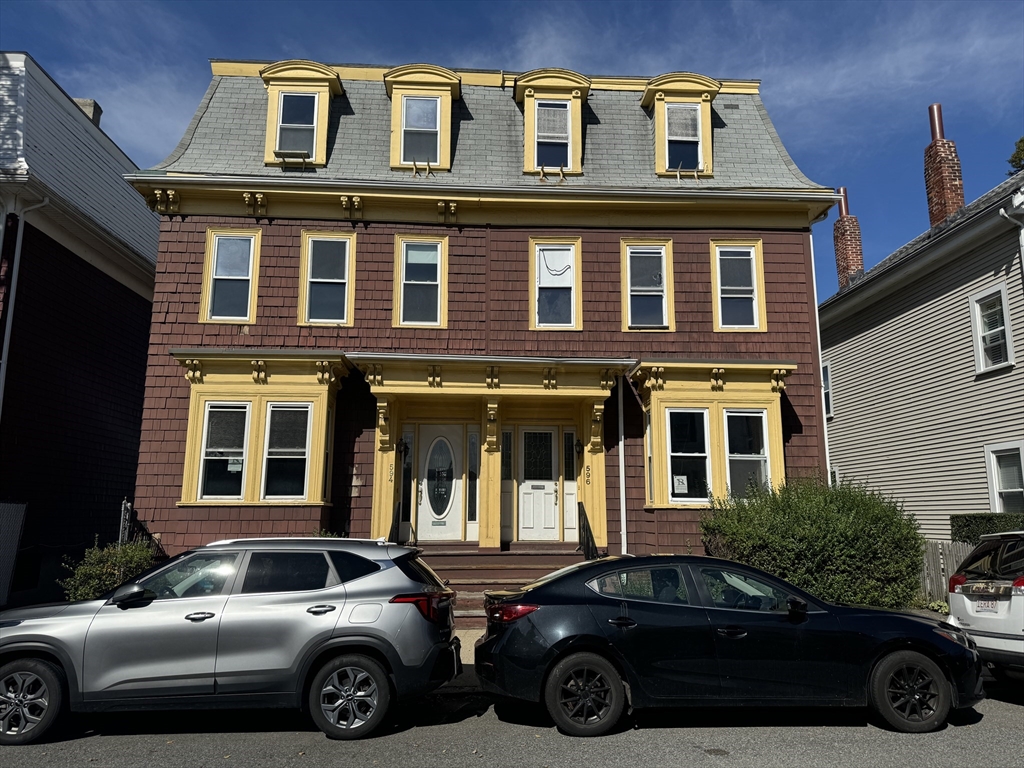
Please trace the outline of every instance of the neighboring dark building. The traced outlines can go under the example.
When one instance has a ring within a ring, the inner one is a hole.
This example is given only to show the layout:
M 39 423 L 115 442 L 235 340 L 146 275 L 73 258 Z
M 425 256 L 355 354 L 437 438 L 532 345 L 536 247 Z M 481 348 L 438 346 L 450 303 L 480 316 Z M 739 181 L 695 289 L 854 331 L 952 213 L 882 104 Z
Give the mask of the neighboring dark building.
M 678 72 L 654 78 L 592 78 L 557 68 L 524 73 L 454 72 L 430 65 L 377 68 L 288 63 L 214 62 L 212 83 L 178 148 L 162 165 L 129 178 L 162 216 L 136 509 L 170 553 L 224 537 L 307 534 L 325 528 L 341 535 L 418 541 L 439 566 L 477 567 L 503 557 L 512 580 L 525 562 L 549 569 L 578 545 L 586 513 L 597 547 L 615 552 L 702 551 L 697 521 L 713 496 L 824 469 L 825 456 L 810 228 L 832 205 L 836 195 L 803 176 L 786 153 L 760 101 L 757 84 Z M 453 583 L 465 590 L 484 582 L 453 573 Z
M 62 597 L 55 580 L 68 575 L 60 566 L 63 556 L 77 557 L 98 538 L 101 544 L 118 540 L 122 499 L 132 500 L 137 464 L 148 335 L 159 221 L 122 177 L 138 168 L 99 128 L 100 107 L 91 100 L 73 100 L 25 53 L 0 53 L 0 214 L 4 223 L 0 264 L 0 330 L 4 335 L 0 397 L 0 603 L 21 604 Z

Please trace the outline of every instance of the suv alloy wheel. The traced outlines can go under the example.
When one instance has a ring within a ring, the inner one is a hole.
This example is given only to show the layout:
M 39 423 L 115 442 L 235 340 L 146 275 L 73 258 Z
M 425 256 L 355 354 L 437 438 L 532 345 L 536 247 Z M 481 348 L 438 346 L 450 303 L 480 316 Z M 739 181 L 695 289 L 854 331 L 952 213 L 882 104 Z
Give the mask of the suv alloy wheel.
M 317 726 L 330 738 L 344 740 L 363 738 L 380 726 L 387 714 L 391 694 L 387 675 L 377 662 L 363 655 L 345 655 L 336 657 L 325 664 L 315 676 L 310 689 L 308 704 L 311 715 Z

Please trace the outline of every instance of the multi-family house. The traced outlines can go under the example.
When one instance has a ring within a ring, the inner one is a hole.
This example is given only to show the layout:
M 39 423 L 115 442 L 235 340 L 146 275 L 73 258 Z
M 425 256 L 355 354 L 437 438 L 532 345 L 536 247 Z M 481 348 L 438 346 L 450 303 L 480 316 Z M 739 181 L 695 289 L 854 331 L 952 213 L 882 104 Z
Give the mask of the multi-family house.
M 101 107 L 92 100 L 70 98 L 28 54 L 4 52 L 0 54 L 0 319 L 4 342 L 0 359 L 0 602 L 26 603 L 61 597 L 55 579 L 68 575 L 61 567 L 62 557 L 76 558 L 98 538 L 101 544 L 118 540 L 123 500 L 132 498 L 137 464 L 159 221 L 122 176 L 138 168 L 100 128 Z
M 710 497 L 824 469 L 825 455 L 810 225 L 825 215 L 836 195 L 803 176 L 785 150 L 758 95 L 758 83 L 677 72 L 649 78 L 591 77 L 558 68 L 527 72 L 453 71 L 426 63 L 387 68 L 283 62 L 213 61 L 213 80 L 179 146 L 163 164 L 129 178 L 162 217 L 136 508 L 169 553 L 226 537 L 332 532 L 419 542 L 442 564 L 441 552 L 504 559 L 510 569 L 530 559 L 549 569 L 575 548 L 587 521 L 598 549 L 616 552 L 701 551 L 698 520 Z
M 1024 372 L 1019 363 L 1024 350 L 1024 296 L 1021 253 L 1024 246 L 1024 173 L 1018 173 L 965 207 L 961 168 L 954 142 L 945 138 L 940 105 L 930 108 L 932 141 L 925 151 L 924 174 L 931 228 L 864 273 L 859 226 L 844 199 L 834 231 L 840 291 L 820 305 L 823 370 L 830 462 L 835 476 L 862 482 L 902 501 L 928 538 L 949 539 L 951 514 L 1023 512 L 1022 455 L 1024 451 Z

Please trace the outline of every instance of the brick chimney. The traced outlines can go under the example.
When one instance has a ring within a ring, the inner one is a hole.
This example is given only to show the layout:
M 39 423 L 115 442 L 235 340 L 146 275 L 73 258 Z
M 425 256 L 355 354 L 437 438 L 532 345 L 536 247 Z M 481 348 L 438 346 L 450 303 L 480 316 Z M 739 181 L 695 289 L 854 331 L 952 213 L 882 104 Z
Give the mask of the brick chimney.
M 838 281 L 840 290 L 847 288 L 852 279 L 863 274 L 863 258 L 861 234 L 857 217 L 850 215 L 846 187 L 841 187 L 837 190 L 841 198 L 839 204 L 839 216 L 834 225 L 834 244 Z
M 930 225 L 934 227 L 964 206 L 964 195 L 961 166 L 954 141 L 945 140 L 941 104 L 936 103 L 929 106 L 929 112 L 932 142 L 924 151 L 924 174 L 930 221 Z
M 79 107 L 93 123 L 98 128 L 100 124 L 100 119 L 103 111 L 99 104 L 94 99 L 76 98 L 74 100 Z

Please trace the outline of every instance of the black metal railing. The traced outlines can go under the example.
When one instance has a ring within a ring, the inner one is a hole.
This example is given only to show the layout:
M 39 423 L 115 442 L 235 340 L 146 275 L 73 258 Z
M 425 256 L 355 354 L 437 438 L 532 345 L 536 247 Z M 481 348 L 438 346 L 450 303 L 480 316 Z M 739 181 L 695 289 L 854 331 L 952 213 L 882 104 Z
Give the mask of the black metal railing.
M 586 559 L 590 560 L 598 558 L 599 554 L 587 513 L 583 502 L 578 502 L 578 512 L 580 533 L 579 540 L 579 545 L 575 551 L 581 551 Z

